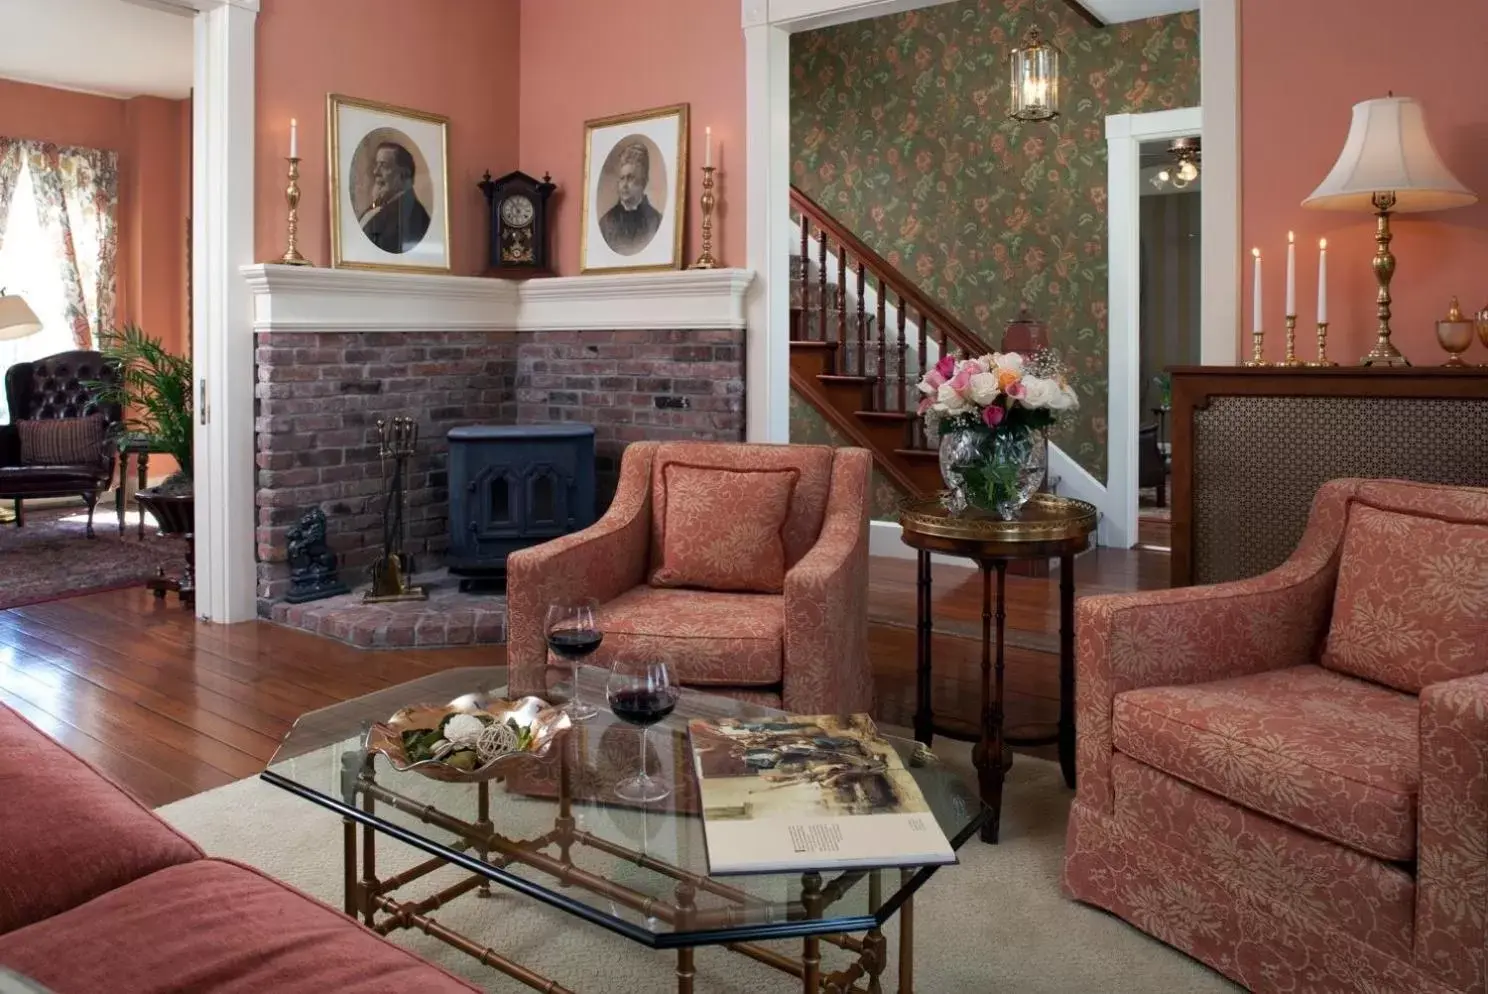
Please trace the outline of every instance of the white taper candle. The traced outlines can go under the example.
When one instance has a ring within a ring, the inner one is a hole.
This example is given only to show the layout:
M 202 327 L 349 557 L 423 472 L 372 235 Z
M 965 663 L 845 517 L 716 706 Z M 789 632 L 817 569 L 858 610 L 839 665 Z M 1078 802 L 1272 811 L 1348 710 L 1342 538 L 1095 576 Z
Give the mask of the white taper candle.
M 1294 232 L 1288 231 L 1288 238 L 1286 281 L 1286 316 L 1293 316 L 1297 315 L 1296 302 L 1296 249 Z
M 292 158 L 298 158 L 297 143 L 297 120 L 292 118 L 291 123 L 289 156 Z
M 1261 253 L 1258 247 L 1252 249 L 1253 257 L 1253 331 L 1263 331 L 1262 275 Z
M 712 137 L 711 126 L 705 127 L 705 167 L 712 167 Z
M 1325 238 L 1319 241 L 1318 284 L 1317 319 L 1319 324 L 1328 322 L 1327 301 L 1327 242 Z

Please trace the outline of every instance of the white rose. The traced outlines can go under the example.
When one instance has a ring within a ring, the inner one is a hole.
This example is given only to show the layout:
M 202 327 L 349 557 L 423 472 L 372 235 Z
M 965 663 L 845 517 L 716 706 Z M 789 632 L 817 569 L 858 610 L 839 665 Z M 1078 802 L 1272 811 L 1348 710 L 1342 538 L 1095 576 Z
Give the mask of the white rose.
M 1000 394 L 997 377 L 989 372 L 982 372 L 971 376 L 968 393 L 972 402 L 979 406 L 984 407 L 991 405 Z
M 1023 357 L 1017 352 L 994 354 L 988 358 L 992 360 L 991 365 L 997 367 L 1010 370 L 1022 376 L 1024 368 Z
M 936 409 L 945 413 L 953 415 L 970 410 L 966 400 L 947 383 L 940 386 L 936 398 Z
M 1059 387 L 1053 380 L 1031 376 L 1025 376 L 1022 381 L 1024 393 L 1020 400 L 1023 405 L 1029 408 L 1040 409 L 1046 408 L 1057 409 L 1056 403 L 1059 393 Z
M 1059 404 L 1053 408 L 1059 410 L 1069 410 L 1078 408 L 1079 404 L 1078 394 L 1068 384 L 1062 384 L 1059 390 Z

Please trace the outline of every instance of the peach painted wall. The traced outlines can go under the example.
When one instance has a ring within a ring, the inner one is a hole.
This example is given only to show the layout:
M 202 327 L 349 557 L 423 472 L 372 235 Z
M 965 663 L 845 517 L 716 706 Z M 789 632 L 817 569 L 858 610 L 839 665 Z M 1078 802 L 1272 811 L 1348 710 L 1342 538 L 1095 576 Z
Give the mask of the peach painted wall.
M 111 150 L 119 154 L 120 188 L 117 316 L 119 323 L 136 321 L 175 351 L 188 347 L 181 303 L 184 297 L 186 257 L 184 235 L 186 204 L 179 192 L 190 176 L 183 175 L 182 145 L 185 141 L 189 157 L 189 102 L 143 97 L 127 100 L 0 80 L 0 135 Z
M 537 177 L 549 170 L 558 186 L 553 250 L 556 267 L 562 275 L 578 274 L 585 120 L 675 103 L 690 103 L 691 127 L 689 196 L 684 262 L 691 262 L 700 250 L 698 207 L 705 126 L 713 126 L 718 206 L 714 231 L 714 252 L 725 265 L 744 266 L 746 249 L 745 94 L 744 44 L 738 0 L 630 0 L 621 4 L 586 0 L 523 0 L 521 24 L 521 169 Z
M 1488 35 L 1488 5 L 1479 0 L 1446 0 L 1413 6 L 1408 31 L 1411 39 L 1429 39 L 1424 51 L 1406 42 L 1399 4 L 1386 0 L 1245 0 L 1241 8 L 1242 211 L 1246 263 L 1243 286 L 1242 355 L 1248 355 L 1251 323 L 1250 246 L 1262 248 L 1268 357 L 1282 355 L 1286 231 L 1293 228 L 1298 236 L 1298 309 L 1304 358 L 1314 354 L 1317 240 L 1326 236 L 1329 246 L 1330 356 L 1341 362 L 1355 362 L 1374 342 L 1376 284 L 1369 264 L 1375 252 L 1373 216 L 1303 210 L 1299 203 L 1324 179 L 1344 145 L 1353 103 L 1393 92 L 1421 100 L 1434 143 L 1448 166 L 1469 189 L 1488 199 L 1488 89 L 1468 83 Z M 1435 339 L 1434 321 L 1446 313 L 1452 294 L 1474 311 L 1488 302 L 1488 202 L 1436 214 L 1396 215 L 1392 220 L 1397 268 L 1392 285 L 1394 342 L 1415 364 L 1436 365 L 1445 358 Z M 1488 353 L 1476 345 L 1466 358 L 1488 362 Z
M 486 267 L 484 199 L 476 185 L 487 168 L 496 176 L 517 167 L 519 0 L 263 0 L 257 23 L 255 255 L 260 260 L 276 259 L 285 250 L 285 172 L 290 118 L 298 118 L 301 162 L 300 249 L 317 266 L 330 264 L 326 115 L 326 94 L 334 92 L 448 116 L 452 273 L 477 275 Z

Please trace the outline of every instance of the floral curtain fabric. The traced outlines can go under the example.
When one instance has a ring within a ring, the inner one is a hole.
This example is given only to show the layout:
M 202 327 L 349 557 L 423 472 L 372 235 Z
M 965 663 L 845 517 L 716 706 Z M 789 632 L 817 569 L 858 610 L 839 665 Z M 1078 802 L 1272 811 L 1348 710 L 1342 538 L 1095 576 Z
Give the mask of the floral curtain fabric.
M 0 137 L 0 248 L 3 248 L 3 241 L 9 215 L 9 210 L 14 194 L 22 165 L 21 142 L 15 139 Z
M 99 328 L 113 327 L 117 284 L 116 274 L 118 186 L 117 153 L 109 151 L 57 146 L 49 143 L 21 142 L 25 161 L 30 170 L 40 227 L 50 241 L 65 295 L 65 316 L 77 349 L 91 349 Z

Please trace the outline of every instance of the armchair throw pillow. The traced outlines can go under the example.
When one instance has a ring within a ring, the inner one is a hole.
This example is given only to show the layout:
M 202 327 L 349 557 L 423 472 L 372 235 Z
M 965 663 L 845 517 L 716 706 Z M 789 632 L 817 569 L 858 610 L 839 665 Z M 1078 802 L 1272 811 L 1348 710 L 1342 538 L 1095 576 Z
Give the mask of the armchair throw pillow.
M 1331 623 L 1322 662 L 1325 667 L 1414 694 L 1431 684 L 1488 671 L 1488 526 L 1380 509 L 1357 501 L 1351 504 L 1343 541 Z
M 782 593 L 784 584 L 786 556 L 782 533 L 789 513 L 792 491 L 800 475 L 797 469 L 763 470 L 737 470 L 670 463 L 662 469 L 666 496 L 661 565 L 651 573 L 650 584 L 657 587 L 690 587 L 716 591 Z
M 94 465 L 100 463 L 106 430 L 104 418 L 96 414 L 87 417 L 34 420 L 19 420 L 16 425 L 20 440 L 21 462 L 26 465 Z

